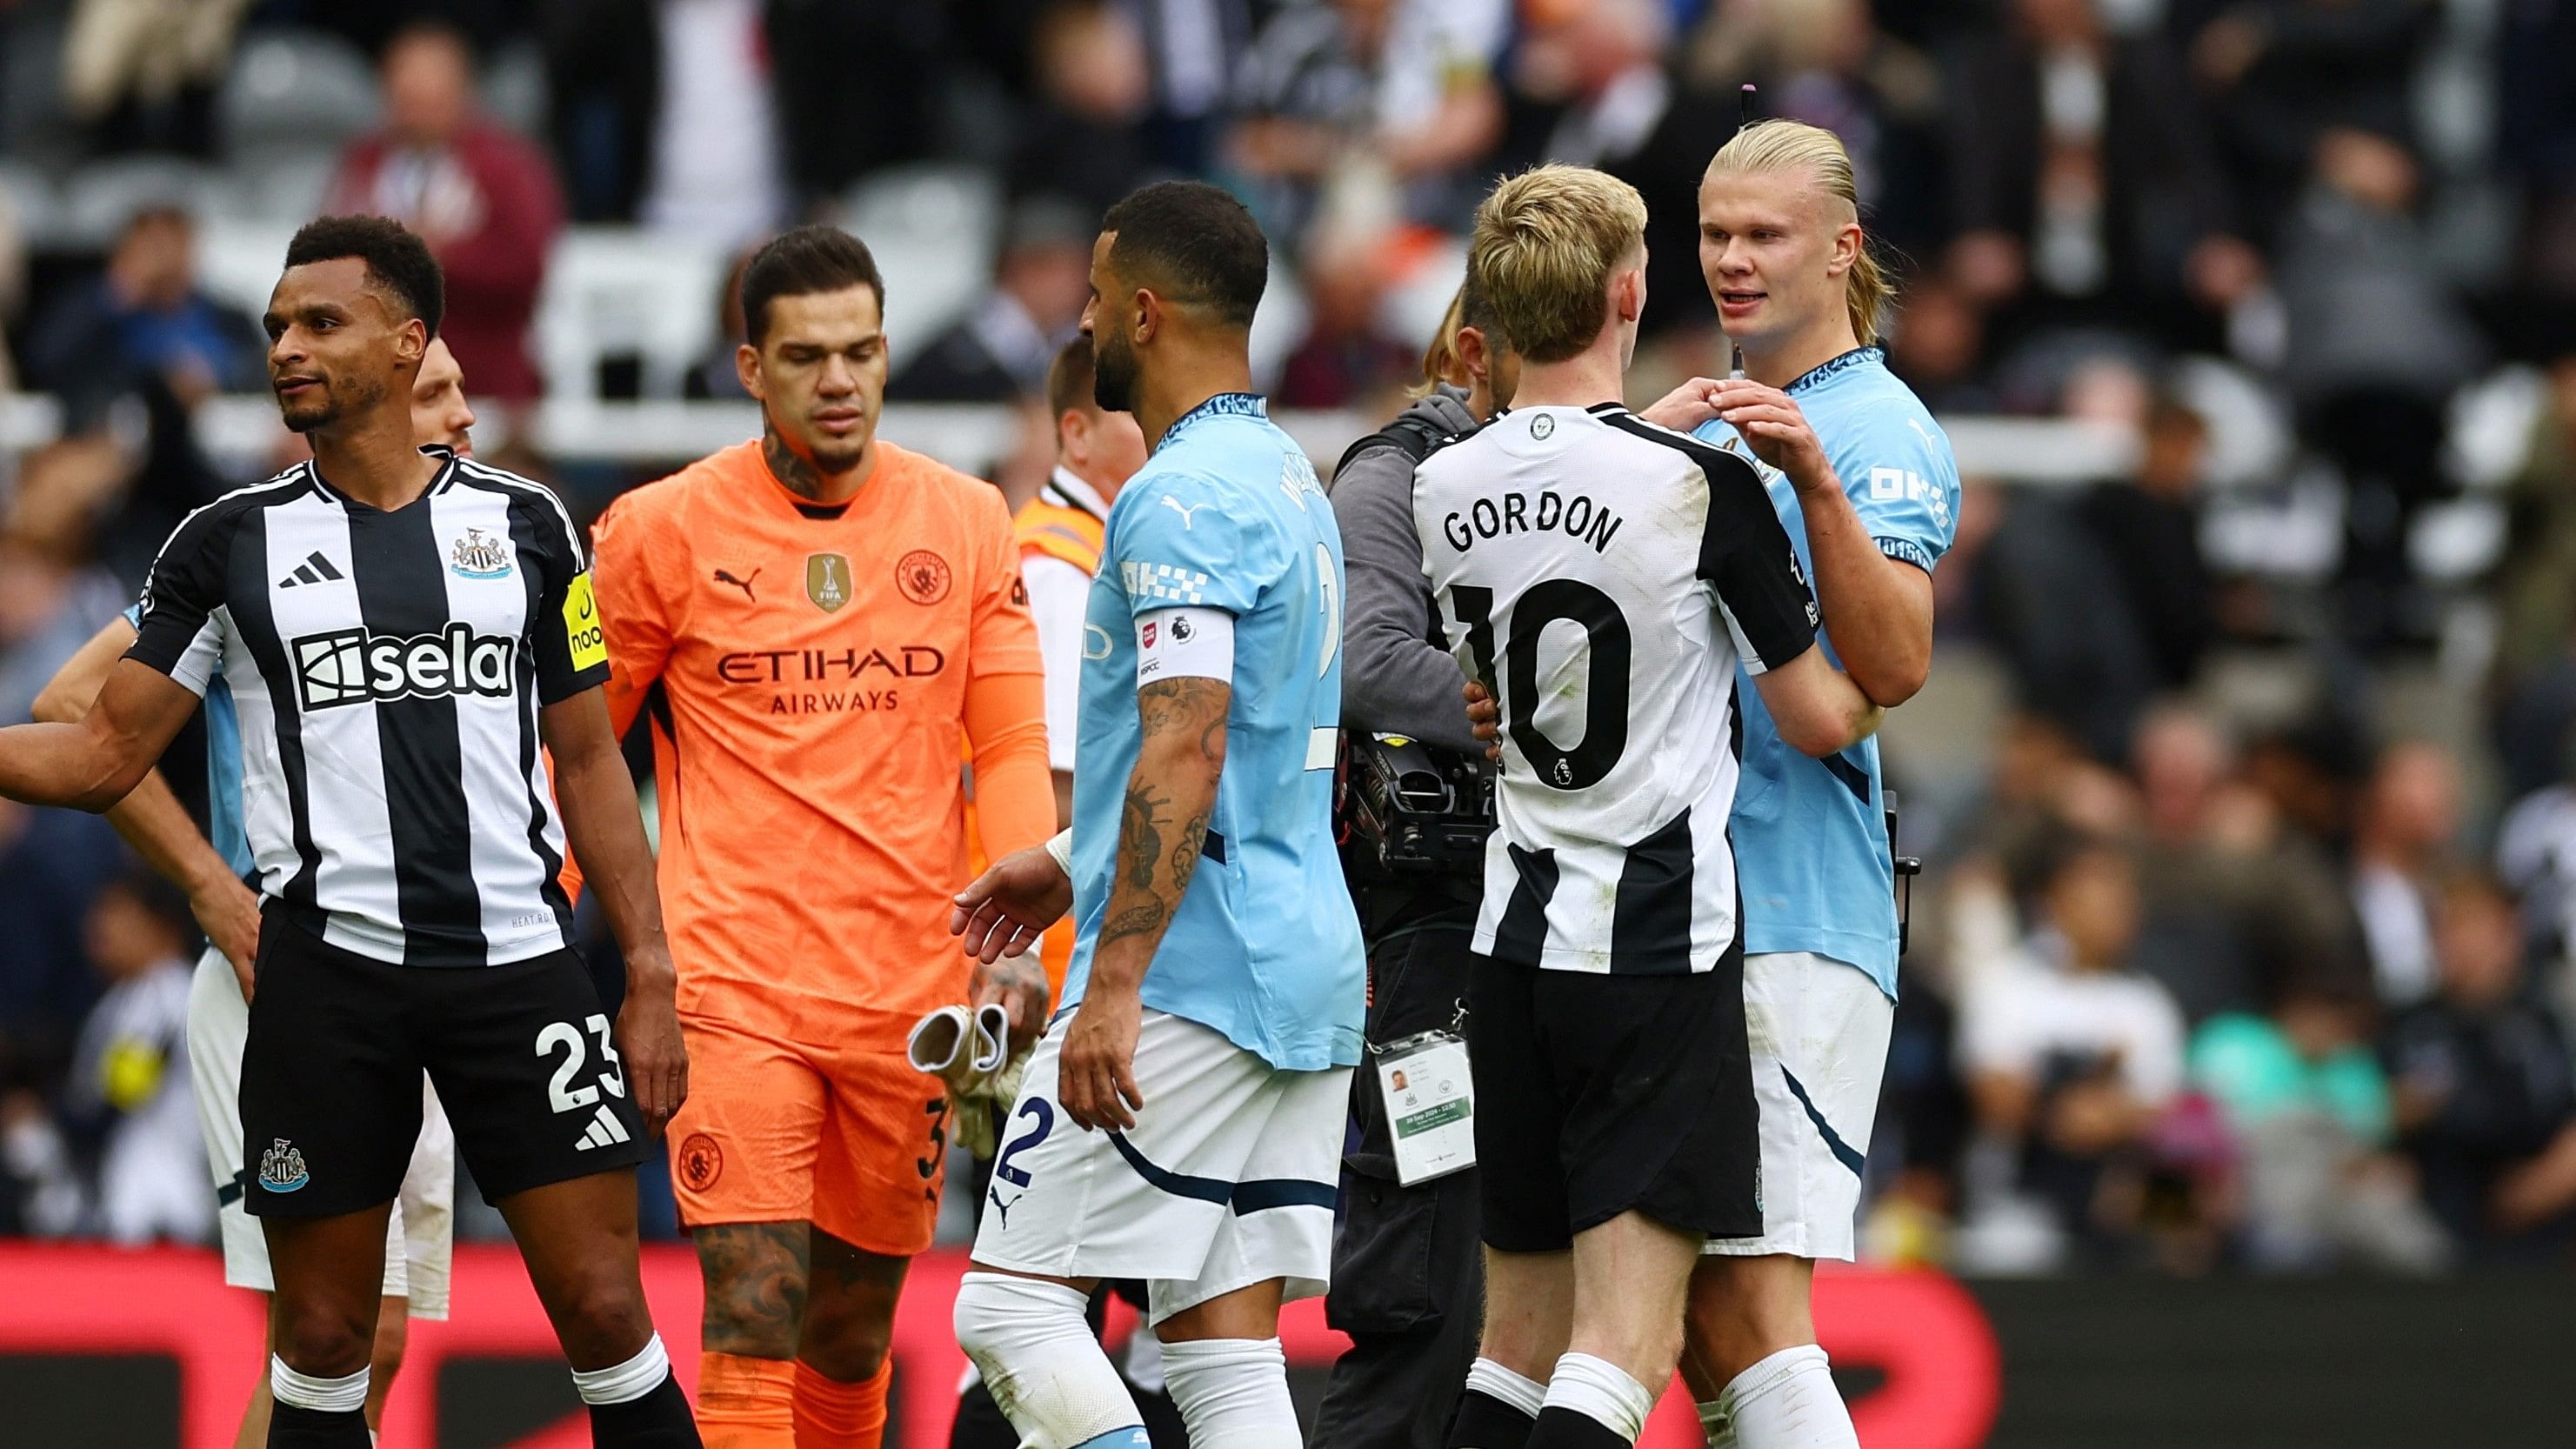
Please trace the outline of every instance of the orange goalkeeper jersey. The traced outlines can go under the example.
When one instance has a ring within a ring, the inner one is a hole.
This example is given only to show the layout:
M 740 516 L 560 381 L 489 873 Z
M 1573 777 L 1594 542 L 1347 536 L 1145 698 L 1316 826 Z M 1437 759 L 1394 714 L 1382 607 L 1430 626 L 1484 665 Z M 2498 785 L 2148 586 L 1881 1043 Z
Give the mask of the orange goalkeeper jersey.
M 796 1041 L 824 1031 L 896 1049 L 921 1013 L 966 999 L 968 965 L 946 928 L 950 898 L 968 876 L 958 747 L 980 682 L 1018 674 L 1030 716 L 973 738 L 980 791 L 1012 790 L 1014 838 L 992 841 L 1002 851 L 1034 844 L 1052 824 L 1038 678 L 1042 669 L 1004 499 L 991 485 L 879 440 L 874 472 L 845 506 L 815 506 L 776 483 L 756 441 L 736 446 L 620 498 L 597 523 L 594 573 L 613 671 L 611 697 L 622 730 L 640 705 L 653 718 L 659 798 L 661 890 L 683 1009 Z M 987 802 L 983 827 L 996 834 L 997 810 Z

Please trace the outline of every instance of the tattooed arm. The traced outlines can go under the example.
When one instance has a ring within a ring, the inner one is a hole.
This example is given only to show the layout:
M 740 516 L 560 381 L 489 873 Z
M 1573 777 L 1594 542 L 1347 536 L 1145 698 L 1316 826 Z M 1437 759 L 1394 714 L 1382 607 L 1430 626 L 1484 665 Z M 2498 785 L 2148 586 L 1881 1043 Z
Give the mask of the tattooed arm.
M 1139 994 L 1144 975 L 1179 906 L 1201 856 L 1225 758 L 1231 688 L 1224 680 L 1189 676 L 1155 680 L 1138 690 L 1143 733 L 1138 758 L 1127 785 L 1106 912 L 1094 951 L 1086 995 L 1069 1028 L 1060 1059 L 1059 1101 L 1082 1127 L 1131 1128 L 1132 1109 L 1144 1105 L 1131 1069 L 1142 1015 Z

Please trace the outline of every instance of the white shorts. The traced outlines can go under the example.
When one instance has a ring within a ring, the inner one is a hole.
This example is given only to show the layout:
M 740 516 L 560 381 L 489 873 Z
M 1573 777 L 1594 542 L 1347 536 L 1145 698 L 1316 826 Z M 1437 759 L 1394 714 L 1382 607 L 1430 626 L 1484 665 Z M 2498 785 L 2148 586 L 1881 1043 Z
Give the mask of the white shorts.
M 230 963 L 211 945 L 201 954 L 192 980 L 188 1014 L 188 1053 L 196 1104 L 216 1196 L 226 1283 L 239 1287 L 273 1293 L 274 1279 L 262 1228 L 243 1208 L 244 1159 L 238 1093 L 250 1012 Z M 443 1321 L 448 1315 L 454 1225 L 455 1143 L 452 1129 L 424 1075 L 422 1127 L 389 1221 L 382 1296 L 408 1299 L 410 1317 Z
M 1852 965 L 1811 952 L 1749 954 L 1744 963 L 1746 1015 L 1755 1099 L 1759 1106 L 1760 1194 L 1765 1230 L 1759 1238 L 1709 1239 L 1704 1253 L 1743 1256 L 1784 1254 L 1813 1260 L 1854 1258 L 1863 1165 L 1871 1138 L 1892 1031 L 1894 1004 L 1867 974 Z
M 1146 1279 L 1151 1322 L 1256 1283 L 1284 1278 L 1288 1300 L 1321 1295 L 1329 1279 L 1332 1229 L 1351 1068 L 1282 1072 L 1207 1026 L 1149 1009 L 1143 1015 L 1133 1072 L 1144 1102 L 1132 1132 L 1083 1131 L 1056 1102 L 1058 1053 L 1073 1016 L 1061 1016 L 1036 1046 L 998 1152 L 972 1259 L 980 1265 L 1061 1279 Z

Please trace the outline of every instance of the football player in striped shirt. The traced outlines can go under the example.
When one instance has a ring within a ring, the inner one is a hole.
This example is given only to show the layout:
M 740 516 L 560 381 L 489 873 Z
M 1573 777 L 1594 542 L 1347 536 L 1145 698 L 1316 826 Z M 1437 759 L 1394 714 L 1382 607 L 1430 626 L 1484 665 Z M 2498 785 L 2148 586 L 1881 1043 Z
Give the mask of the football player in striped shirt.
M 259 896 L 245 881 L 255 872 L 243 823 L 243 764 L 239 721 L 230 689 L 217 670 L 204 694 L 208 820 L 202 833 L 156 768 L 105 817 L 153 868 L 184 891 L 209 943 L 197 963 L 188 1005 L 187 1046 L 194 1093 L 215 1190 L 226 1283 L 270 1297 L 275 1289 L 264 1234 L 247 1212 L 238 1091 L 259 933 Z M 424 1085 L 423 1127 L 389 1223 L 384 1278 L 365 1413 L 376 1428 L 413 1319 L 445 1320 L 453 1249 L 454 1135 L 432 1091 Z M 35 701 L 35 719 L 75 723 L 89 710 L 113 665 L 136 643 L 140 604 L 111 619 L 57 674 Z M 443 339 L 432 339 L 412 389 L 411 412 L 418 445 L 467 455 L 475 417 L 462 389 L 462 373 Z M 242 1419 L 237 1445 L 249 1449 L 265 1442 L 272 1404 L 268 1376 L 262 1372 Z M 562 881 L 568 896 L 579 890 L 569 860 Z
M 368 1449 L 364 1406 L 389 1215 L 420 1127 L 426 1068 L 478 1183 L 507 1220 L 570 1361 L 599 1446 L 669 1449 L 700 1443 L 643 1297 L 637 1261 L 635 1165 L 687 1091 L 650 851 L 600 691 L 607 666 L 580 538 L 550 492 L 528 480 L 415 447 L 409 401 L 444 301 L 439 268 L 418 236 L 381 217 L 327 217 L 297 232 L 266 315 L 271 383 L 287 425 L 311 439 L 313 460 L 195 511 L 154 561 L 135 643 L 81 721 L 0 730 L 0 795 L 103 811 L 136 787 L 222 668 L 245 731 L 245 824 L 264 902 L 241 1095 L 250 1212 L 263 1220 L 276 1281 L 270 1444 L 275 1449 Z M 556 879 L 568 841 L 579 849 L 628 962 L 627 997 L 613 1025 L 570 941 L 570 905 Z M 551 799 L 540 742 L 554 757 Z
M 1760 1233 L 1766 1205 L 1744 997 L 1742 905 L 1729 829 L 1737 795 L 1741 696 L 1758 695 L 1795 748 L 1820 756 L 1844 749 L 1876 728 L 1878 710 L 1817 648 L 1817 612 L 1798 559 L 1749 460 L 1632 415 L 1618 402 L 1644 299 L 1645 206 L 1633 188 L 1596 170 L 1548 165 L 1503 182 L 1479 209 L 1468 269 L 1524 360 L 1512 409 L 1425 459 L 1416 472 L 1413 512 L 1450 649 L 1500 703 L 1502 772 L 1467 1001 L 1487 1263 L 1487 1321 L 1450 1442 L 1470 1449 L 1625 1449 L 1680 1356 L 1686 1286 L 1706 1240 Z

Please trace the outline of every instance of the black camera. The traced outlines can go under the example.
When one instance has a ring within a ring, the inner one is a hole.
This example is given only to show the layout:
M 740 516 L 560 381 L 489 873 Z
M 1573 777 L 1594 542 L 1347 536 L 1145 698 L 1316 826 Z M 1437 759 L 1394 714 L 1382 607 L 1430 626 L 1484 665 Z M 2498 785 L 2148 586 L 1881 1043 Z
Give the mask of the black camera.
M 1884 822 L 1889 843 L 1892 869 L 1897 896 L 1899 923 L 1899 957 L 1903 956 L 1910 947 L 1910 896 L 1913 879 L 1922 873 L 1923 865 L 1921 858 L 1897 853 L 1899 798 L 1895 789 L 1883 789 Z
M 1476 872 L 1482 869 L 1486 840 L 1496 826 L 1493 772 L 1479 761 L 1399 734 L 1347 733 L 1346 823 L 1352 846 L 1361 856 L 1393 874 Z

